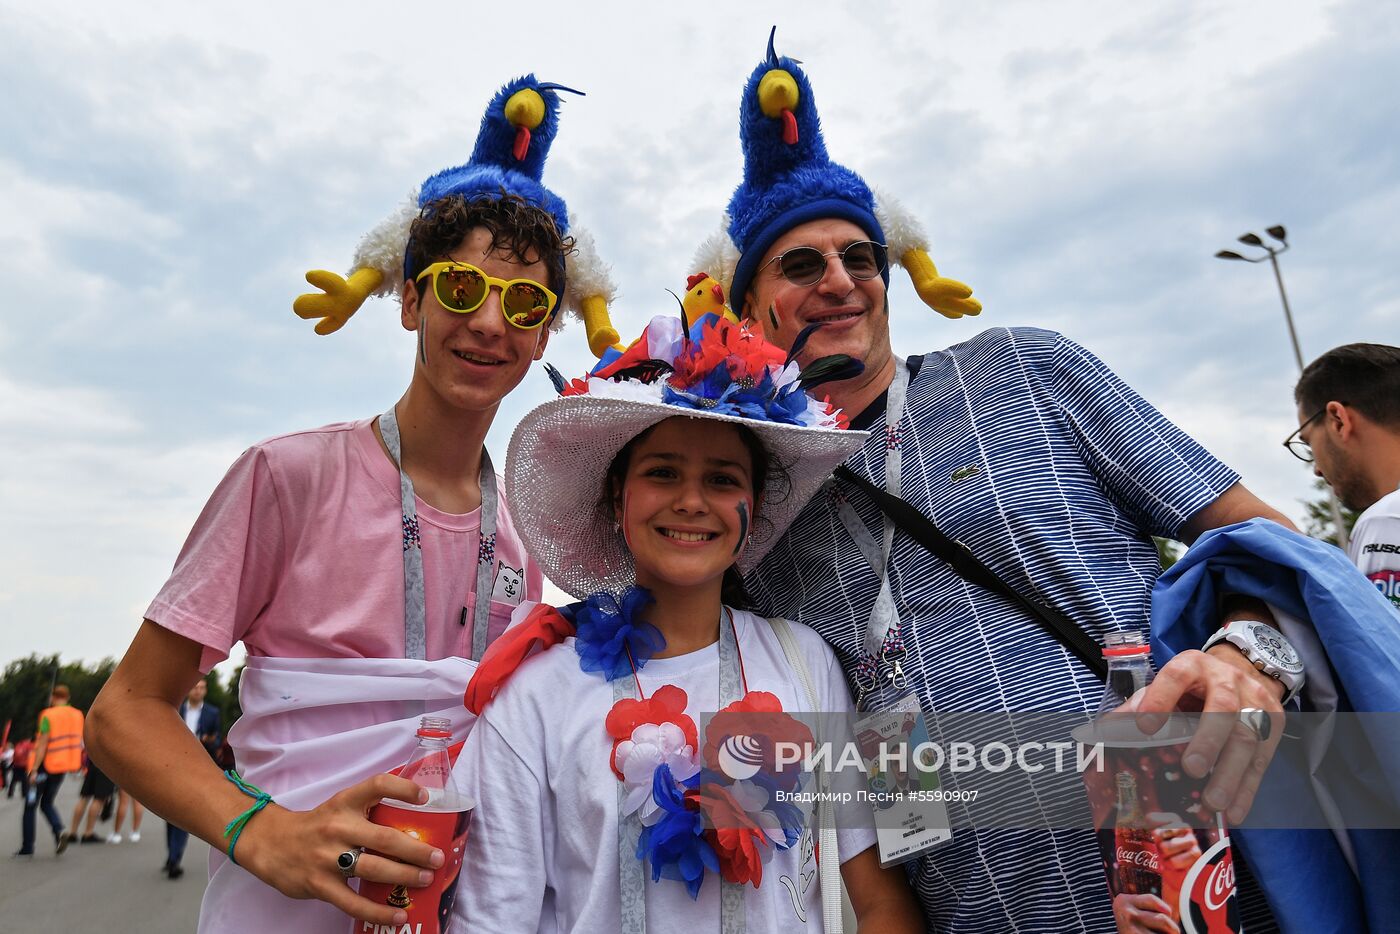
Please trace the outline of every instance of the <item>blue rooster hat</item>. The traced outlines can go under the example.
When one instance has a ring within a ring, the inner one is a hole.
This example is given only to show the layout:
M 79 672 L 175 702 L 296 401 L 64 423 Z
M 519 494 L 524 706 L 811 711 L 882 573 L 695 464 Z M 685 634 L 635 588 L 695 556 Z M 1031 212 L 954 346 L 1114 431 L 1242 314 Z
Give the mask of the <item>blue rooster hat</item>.
M 873 241 L 885 242 L 884 230 L 875 215 L 875 195 L 856 172 L 829 159 L 810 83 L 795 59 L 777 56 L 770 33 L 767 59 L 756 67 L 748 79 L 741 103 L 740 130 L 745 162 L 745 177 L 730 199 L 728 232 L 740 255 L 729 294 L 741 303 L 759 263 L 771 245 L 790 229 L 808 221 L 832 217 L 847 220 L 862 228 Z M 888 285 L 888 268 L 881 274 Z
M 412 222 L 435 202 L 447 196 L 500 198 L 511 194 L 548 212 L 562 235 L 572 231 L 576 249 L 565 257 L 563 303 L 589 325 L 590 339 L 606 344 L 616 340 L 605 310 L 616 295 L 609 268 L 597 258 L 591 236 L 574 222 L 563 199 L 541 182 L 544 165 L 557 131 L 561 91 L 582 94 L 562 85 L 538 81 L 532 73 L 510 81 L 496 92 L 484 113 L 472 154 L 466 163 L 432 174 L 399 208 L 364 237 L 356 249 L 352 269 L 346 277 L 320 270 L 308 273 L 306 279 L 325 293 L 301 295 L 292 306 L 302 318 L 320 318 L 315 332 L 326 335 L 340 328 L 370 295 L 395 295 L 409 274 L 407 250 Z M 555 312 L 552 327 L 561 327 L 563 318 Z
M 753 70 L 744 88 L 740 112 L 740 135 L 745 161 L 744 178 L 730 200 L 722 231 L 709 239 L 698 252 L 691 272 L 707 272 L 723 286 L 735 311 L 739 311 L 760 263 L 772 244 L 792 228 L 812 220 L 837 217 L 860 227 L 871 239 L 887 245 L 890 261 L 908 269 L 920 296 L 929 305 L 950 318 L 979 312 L 981 307 L 964 284 L 940 277 L 927 254 L 927 237 L 920 223 L 889 196 L 873 191 L 859 174 L 829 158 L 811 85 L 797 60 L 776 54 L 774 47 L 775 28 L 770 34 L 766 58 Z M 888 286 L 888 267 L 881 274 Z
M 569 232 L 569 216 L 564 200 L 544 185 L 542 179 L 543 168 L 558 127 L 559 91 L 582 94 L 558 84 L 538 82 L 531 73 L 509 82 L 496 93 L 485 111 L 472 154 L 467 163 L 440 171 L 426 180 L 421 187 L 417 199 L 420 210 L 438 199 L 453 195 L 499 197 L 503 194 L 515 195 L 547 211 L 553 218 L 561 234 Z

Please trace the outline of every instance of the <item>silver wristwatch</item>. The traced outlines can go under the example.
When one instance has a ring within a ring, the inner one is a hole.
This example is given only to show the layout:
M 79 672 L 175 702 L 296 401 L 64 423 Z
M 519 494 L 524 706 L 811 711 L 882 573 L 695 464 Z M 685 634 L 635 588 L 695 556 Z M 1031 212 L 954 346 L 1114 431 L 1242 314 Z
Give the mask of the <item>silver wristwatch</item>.
M 1300 692 L 1306 682 L 1301 657 L 1291 643 L 1274 627 L 1258 620 L 1236 620 L 1223 627 L 1210 637 L 1202 648 L 1202 652 L 1208 650 L 1214 645 L 1226 641 L 1237 647 L 1258 670 L 1280 682 L 1286 689 L 1281 703 L 1286 704 Z

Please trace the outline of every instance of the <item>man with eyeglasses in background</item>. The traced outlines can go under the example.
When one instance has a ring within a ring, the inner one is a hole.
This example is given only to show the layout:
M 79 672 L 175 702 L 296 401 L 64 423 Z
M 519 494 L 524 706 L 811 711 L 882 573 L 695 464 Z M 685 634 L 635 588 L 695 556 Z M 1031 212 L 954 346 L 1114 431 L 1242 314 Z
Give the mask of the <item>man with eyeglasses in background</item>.
M 891 349 L 888 263 L 904 266 L 923 302 L 951 319 L 981 311 L 969 288 L 937 274 L 917 220 L 827 154 L 809 82 L 795 59 L 777 57 L 770 37 L 769 54 L 747 81 L 739 119 L 746 171 L 727 208 L 724 228 L 701 248 L 691 268 L 717 277 L 737 311 L 805 365 L 826 355 L 846 354 L 864 369 L 820 389 L 872 438 L 845 465 L 854 475 L 902 499 L 1030 599 L 1055 606 L 1084 632 L 1094 656 L 1108 631 L 1148 628 L 1149 592 L 1161 570 L 1151 534 L 1190 542 L 1207 530 L 1257 517 L 1292 524 L 1244 488 L 1237 475 L 1166 419 L 1085 349 L 1060 334 L 1032 328 L 993 328 L 945 350 L 900 359 Z M 1092 710 L 1103 689 L 1099 679 L 1017 602 L 964 578 L 886 517 L 851 475 L 839 472 L 830 489 L 816 496 L 745 584 L 762 612 L 800 620 L 831 643 L 863 710 Z M 1056 932 L 1140 925 L 1159 930 L 1169 906 L 1153 895 L 1131 905 L 1109 904 L 1097 842 L 1089 831 L 962 827 L 919 852 L 909 871 L 931 930 Z M 1139 709 L 1165 712 L 1191 694 L 1209 710 L 1281 709 L 1284 685 L 1255 669 L 1241 647 L 1222 641 L 1205 651 L 1183 651 L 1166 664 Z M 1234 822 L 1245 812 L 1277 740 L 1216 736 L 1199 748 L 1216 765 L 1205 802 Z M 1218 623 L 1273 620 L 1262 601 L 1227 598 Z M 1257 888 L 1242 889 L 1244 920 L 1250 931 L 1275 929 Z
M 122 787 L 162 817 L 211 843 L 211 874 L 200 913 L 199 932 L 266 930 L 344 934 L 353 916 L 376 930 L 405 924 L 405 911 L 358 896 L 351 878 L 407 886 L 410 896 L 447 868 L 450 855 L 365 817 L 383 797 L 421 804 L 427 794 L 415 783 L 386 773 L 407 761 L 421 714 L 449 718 L 457 742 L 474 722 L 460 701 L 475 664 L 523 600 L 540 600 L 544 580 L 516 534 L 484 441 L 502 402 L 545 351 L 566 289 L 574 311 L 607 280 L 581 267 L 564 202 L 539 180 L 556 130 L 560 88 L 526 76 L 506 84 L 488 105 L 470 161 L 430 176 L 409 202 L 362 241 L 350 277 L 315 271 L 306 277 L 327 294 L 303 296 L 293 307 L 324 335 L 339 328 L 372 291 L 400 297 L 402 328 L 414 334 L 412 376 L 403 397 L 382 415 L 258 442 L 239 458 L 209 500 L 128 651 L 93 707 L 89 732 L 94 757 Z M 241 640 L 249 656 L 240 681 L 241 718 L 228 732 L 242 775 L 223 774 L 176 711 L 191 686 Z
M 1284 444 L 1296 457 L 1313 465 L 1314 473 L 1326 481 L 1346 508 L 1361 512 L 1352 531 L 1348 555 L 1368 579 L 1400 611 L 1400 347 L 1368 343 L 1356 343 L 1334 348 L 1311 363 L 1302 373 L 1294 391 L 1300 425 Z

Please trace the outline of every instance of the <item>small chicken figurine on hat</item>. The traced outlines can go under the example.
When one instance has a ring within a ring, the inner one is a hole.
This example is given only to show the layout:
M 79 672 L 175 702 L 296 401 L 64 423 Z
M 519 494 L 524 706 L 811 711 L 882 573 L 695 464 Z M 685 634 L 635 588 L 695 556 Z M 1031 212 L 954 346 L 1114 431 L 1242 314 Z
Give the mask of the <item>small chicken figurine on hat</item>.
M 682 302 L 684 318 L 684 326 L 687 331 L 705 314 L 713 314 L 727 319 L 737 324 L 739 320 L 726 304 L 724 290 L 717 280 L 706 272 L 699 272 L 688 277 L 686 294 Z

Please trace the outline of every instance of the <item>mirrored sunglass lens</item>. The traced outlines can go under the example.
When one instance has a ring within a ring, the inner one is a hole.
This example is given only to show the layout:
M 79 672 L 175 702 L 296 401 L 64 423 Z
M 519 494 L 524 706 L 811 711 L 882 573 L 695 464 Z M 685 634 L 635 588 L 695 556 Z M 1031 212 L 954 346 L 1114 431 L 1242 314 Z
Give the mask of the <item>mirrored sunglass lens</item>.
M 516 282 L 512 284 L 504 293 L 504 311 L 508 319 L 517 327 L 528 328 L 538 326 L 548 315 L 550 308 L 549 296 L 537 285 Z
M 484 298 L 486 284 L 483 275 L 474 269 L 450 268 L 439 271 L 436 279 L 436 292 L 439 302 L 446 308 L 457 311 L 473 310 L 481 304 Z
M 868 241 L 851 244 L 842 252 L 842 260 L 846 270 L 852 276 L 859 279 L 870 279 L 880 274 L 884 266 L 883 249 L 877 244 Z
M 808 247 L 799 247 L 784 253 L 779 262 L 783 275 L 791 282 L 798 285 L 809 285 L 819 280 L 824 272 L 826 263 L 825 258 L 817 249 Z

